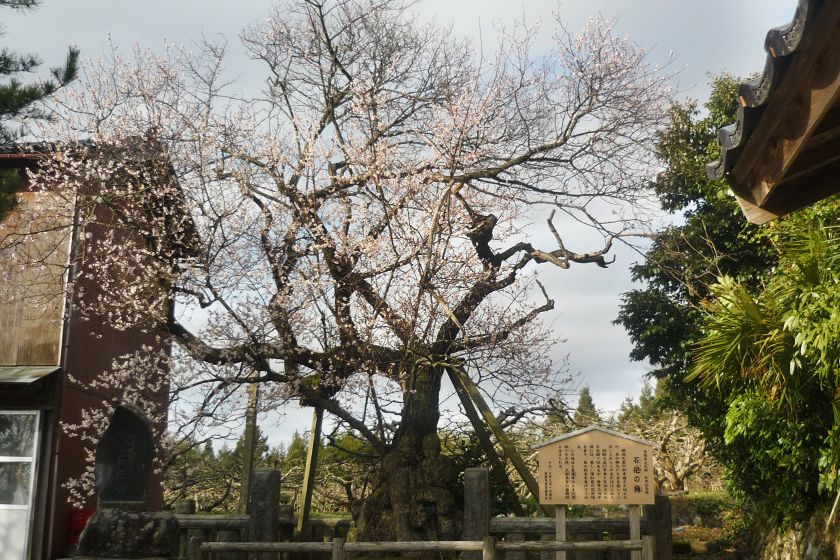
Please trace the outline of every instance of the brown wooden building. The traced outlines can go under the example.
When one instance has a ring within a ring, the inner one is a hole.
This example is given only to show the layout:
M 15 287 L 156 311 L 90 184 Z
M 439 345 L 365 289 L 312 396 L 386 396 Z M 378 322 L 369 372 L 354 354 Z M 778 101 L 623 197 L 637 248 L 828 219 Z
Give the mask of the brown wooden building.
M 82 411 L 115 396 L 89 388 L 87 384 L 110 369 L 115 358 L 138 350 L 144 345 L 153 347 L 157 344 L 154 331 L 144 332 L 138 329 L 116 332 L 95 316 L 84 318 L 71 310 L 80 302 L 65 294 L 64 284 L 71 278 L 84 278 L 86 262 L 77 253 L 80 233 L 73 220 L 74 209 L 39 189 L 37 185 L 25 185 L 19 205 L 0 226 L 0 239 L 15 232 L 24 233 L 33 226 L 24 219 L 28 209 L 37 208 L 55 211 L 55 227 L 26 238 L 18 249 L 40 257 L 41 266 L 13 270 L 9 263 L 0 261 L 0 560 L 53 559 L 67 555 L 74 507 L 69 503 L 70 491 L 62 486 L 69 478 L 79 478 L 86 466 L 82 442 L 65 434 L 61 424 L 80 424 Z M 37 164 L 38 155 L 16 148 L 0 149 L 0 169 L 23 169 Z M 162 503 L 160 485 L 156 483 L 150 491 L 150 504 L 154 508 Z M 94 288 L 92 280 L 76 282 L 88 293 Z M 157 395 L 162 411 L 166 409 L 167 395 Z M 88 500 L 84 507 L 94 509 L 96 500 Z
M 747 218 L 754 223 L 763 223 L 808 205 L 840 191 L 840 3 L 836 0 L 799 0 L 793 19 L 788 24 L 768 31 L 765 42 L 767 58 L 763 73 L 740 85 L 737 122 L 719 131 L 718 138 L 721 148 L 721 158 L 706 167 L 711 179 L 725 178 L 735 194 Z

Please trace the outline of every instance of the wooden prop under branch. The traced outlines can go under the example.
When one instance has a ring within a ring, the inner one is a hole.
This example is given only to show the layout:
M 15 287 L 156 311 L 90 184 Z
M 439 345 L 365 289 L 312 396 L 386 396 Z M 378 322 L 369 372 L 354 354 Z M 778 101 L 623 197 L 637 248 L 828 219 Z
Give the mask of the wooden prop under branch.
M 477 387 L 461 367 L 447 367 L 447 370 L 456 389 L 460 386 L 479 410 L 486 424 L 490 429 L 519 474 L 535 501 L 539 502 L 539 487 L 535 479 L 510 439 L 505 433 L 500 423 L 487 404 Z M 540 508 L 546 516 L 554 516 L 553 508 L 548 508 L 540 504 Z
M 296 534 L 300 535 L 309 518 L 316 473 L 324 412 L 323 408 L 316 407 L 313 412 L 313 418 L 304 476 L 302 492 L 303 502 L 299 514 L 296 530 Z

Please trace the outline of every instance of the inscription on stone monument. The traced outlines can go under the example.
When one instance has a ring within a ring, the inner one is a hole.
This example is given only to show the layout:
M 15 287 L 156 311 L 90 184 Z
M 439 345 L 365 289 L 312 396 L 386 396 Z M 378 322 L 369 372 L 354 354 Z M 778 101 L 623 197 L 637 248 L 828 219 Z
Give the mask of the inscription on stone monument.
M 624 504 L 653 504 L 655 500 L 655 480 L 653 466 L 653 452 L 656 444 L 596 426 L 587 428 L 561 436 L 538 446 L 540 497 L 540 504 L 568 504 L 595 505 Z
M 129 504 L 145 505 L 147 497 L 154 449 L 151 428 L 147 419 L 136 409 L 121 404 L 116 408 L 109 426 L 103 435 L 96 449 L 95 478 L 98 496 L 103 508 L 113 503 L 122 505 Z

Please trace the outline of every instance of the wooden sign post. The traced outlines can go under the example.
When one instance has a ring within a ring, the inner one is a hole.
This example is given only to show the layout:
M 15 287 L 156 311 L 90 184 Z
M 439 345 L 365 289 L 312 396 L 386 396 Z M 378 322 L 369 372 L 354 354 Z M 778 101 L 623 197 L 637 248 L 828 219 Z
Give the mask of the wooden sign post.
M 567 509 L 566 505 L 555 505 L 555 540 L 560 541 L 566 541 L 566 515 Z M 566 551 L 557 551 L 555 560 L 566 560 Z
M 556 505 L 556 541 L 566 540 L 565 522 L 566 506 L 571 504 L 588 505 L 629 505 L 630 540 L 640 540 L 640 506 L 655 503 L 654 450 L 657 444 L 597 426 L 592 426 L 552 439 L 537 446 L 539 465 L 537 478 L 540 486 L 539 500 L 542 505 Z M 631 560 L 641 560 L 641 551 L 632 551 Z M 557 552 L 556 560 L 565 560 L 565 552 Z

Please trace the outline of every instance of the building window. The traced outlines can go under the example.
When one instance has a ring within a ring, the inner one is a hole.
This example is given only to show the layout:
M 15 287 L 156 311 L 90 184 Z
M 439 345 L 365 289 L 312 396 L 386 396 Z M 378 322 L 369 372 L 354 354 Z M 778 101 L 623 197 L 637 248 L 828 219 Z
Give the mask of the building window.
M 3 544 L 0 560 L 23 560 L 27 557 L 32 521 L 32 511 L 38 440 L 38 411 L 0 411 L 0 540 Z

